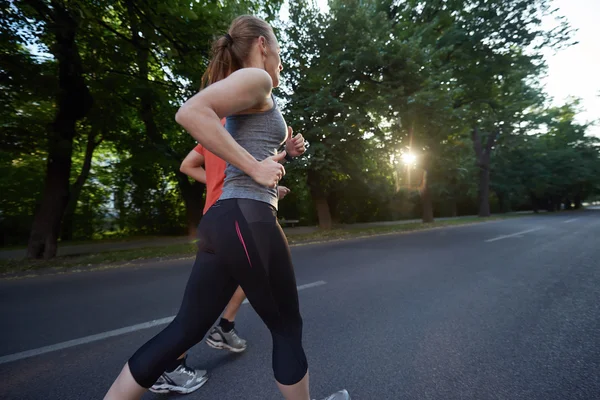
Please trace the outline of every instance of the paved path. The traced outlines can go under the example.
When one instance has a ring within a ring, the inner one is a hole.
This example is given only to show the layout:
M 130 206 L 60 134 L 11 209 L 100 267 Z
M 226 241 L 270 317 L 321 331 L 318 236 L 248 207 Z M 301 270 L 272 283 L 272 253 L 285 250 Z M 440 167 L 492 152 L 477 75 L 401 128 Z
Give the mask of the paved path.
M 576 214 L 550 214 L 458 227 L 297 247 L 293 248 L 304 323 L 304 341 L 311 368 L 312 397 L 318 398 L 345 386 L 356 400 L 393 399 L 494 399 L 555 400 L 600 398 L 600 211 L 587 211 Z M 0 281 L 0 318 L 4 322 L 0 335 L 0 399 L 67 400 L 101 398 L 127 358 L 176 313 L 190 268 L 190 260 L 151 262 L 139 267 Z M 219 352 L 200 344 L 191 349 L 189 363 L 210 369 L 211 379 L 202 389 L 181 399 L 269 400 L 280 399 L 271 375 L 270 335 L 249 305 L 244 305 L 236 322 L 240 332 L 249 342 L 249 349 L 240 356 Z M 163 399 L 167 397 L 148 394 L 144 399 Z

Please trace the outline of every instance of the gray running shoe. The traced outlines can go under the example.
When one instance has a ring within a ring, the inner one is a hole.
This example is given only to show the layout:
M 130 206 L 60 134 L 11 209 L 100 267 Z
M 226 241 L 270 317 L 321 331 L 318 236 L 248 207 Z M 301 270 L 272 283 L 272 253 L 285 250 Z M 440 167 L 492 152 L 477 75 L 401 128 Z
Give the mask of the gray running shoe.
M 238 353 L 242 352 L 246 349 L 247 345 L 245 340 L 239 337 L 234 328 L 229 332 L 224 332 L 220 326 L 215 326 L 211 331 L 206 339 L 206 343 L 211 347 L 218 349 L 226 349 L 233 352 Z
M 337 392 L 323 399 L 324 400 L 350 400 L 350 397 L 348 392 L 344 389 L 342 390 Z
M 174 392 L 182 394 L 188 394 L 198 389 L 205 384 L 208 379 L 207 371 L 193 369 L 187 366 L 184 359 L 180 365 L 173 372 L 164 372 L 149 390 L 155 393 L 165 393 Z

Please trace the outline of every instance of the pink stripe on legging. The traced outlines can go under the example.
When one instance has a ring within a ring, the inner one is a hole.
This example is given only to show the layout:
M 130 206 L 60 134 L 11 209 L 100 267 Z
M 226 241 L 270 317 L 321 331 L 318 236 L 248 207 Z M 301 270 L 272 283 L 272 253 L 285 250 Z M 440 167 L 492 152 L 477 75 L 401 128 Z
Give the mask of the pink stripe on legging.
M 252 265 L 246 245 L 240 230 L 239 225 L 237 219 L 235 222 L 237 234 L 239 239 L 243 246 L 249 263 L 250 265 L 251 268 L 252 266 Z

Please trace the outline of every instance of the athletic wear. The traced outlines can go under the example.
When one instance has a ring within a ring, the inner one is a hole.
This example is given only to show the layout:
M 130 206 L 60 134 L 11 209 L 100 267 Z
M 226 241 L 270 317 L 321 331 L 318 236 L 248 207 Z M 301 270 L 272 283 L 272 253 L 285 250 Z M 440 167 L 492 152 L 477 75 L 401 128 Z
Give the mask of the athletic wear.
M 223 330 L 220 326 L 215 326 L 211 331 L 206 340 L 206 343 L 211 347 L 218 349 L 225 349 L 237 353 L 243 352 L 247 346 L 246 341 L 238 336 L 234 328 L 227 332 Z
M 224 318 L 221 318 L 219 323 L 218 326 L 225 332 L 229 332 L 233 329 L 235 328 L 235 321 L 230 321 Z
M 287 126 L 273 95 L 273 106 L 270 110 L 260 113 L 229 116 L 225 126 L 227 130 L 238 143 L 259 161 L 263 160 L 276 154 L 281 145 L 285 142 L 287 135 Z M 277 209 L 278 199 L 276 188 L 268 188 L 259 184 L 243 172 L 232 165 L 227 164 L 223 192 L 220 198 L 221 200 L 236 198 L 252 199 L 267 203 Z
M 206 197 L 203 213 L 205 215 L 208 210 L 219 198 L 222 192 L 223 183 L 225 175 L 226 162 L 215 155 L 203 147 L 202 145 L 198 144 L 193 150 L 204 157 L 204 166 L 206 173 Z
M 203 147 L 203 146 L 199 144 L 193 149 L 198 153 L 204 157 L 204 168 L 206 172 L 206 196 L 205 205 L 203 211 L 205 215 L 208 210 L 219 198 L 222 192 L 223 184 L 225 176 L 226 162 Z M 221 122 L 224 126 L 226 121 L 224 117 Z
M 172 372 L 179 367 L 182 363 L 182 359 L 175 359 L 167 364 L 164 372 Z M 187 355 L 184 355 L 184 357 L 187 357 Z
M 182 394 L 190 393 L 200 388 L 208 379 L 207 372 L 204 370 L 194 370 L 186 365 L 185 359 L 184 358 L 172 372 L 165 372 L 160 376 L 156 382 L 149 390 L 156 393 L 163 393 L 174 392 Z
M 290 385 L 297 383 L 305 376 L 308 366 L 302 343 L 302 319 L 300 315 L 295 277 L 287 240 L 277 221 L 275 208 L 264 202 L 245 199 L 219 200 L 206 214 L 201 221 L 198 230 L 198 253 L 187 285 L 179 312 L 173 321 L 161 332 L 138 350 L 129 360 L 129 367 L 136 382 L 144 387 L 150 387 L 161 375 L 168 363 L 200 341 L 218 318 L 240 284 L 252 306 L 271 331 L 273 346 L 272 364 L 276 380 L 281 384 Z

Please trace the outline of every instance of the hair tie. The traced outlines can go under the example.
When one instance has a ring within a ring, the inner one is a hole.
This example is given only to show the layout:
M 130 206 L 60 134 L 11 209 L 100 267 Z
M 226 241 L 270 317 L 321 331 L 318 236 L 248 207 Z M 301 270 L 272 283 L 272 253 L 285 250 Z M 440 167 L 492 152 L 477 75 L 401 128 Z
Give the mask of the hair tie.
M 230 45 L 231 44 L 233 43 L 233 40 L 229 33 L 226 33 L 224 36 Z

